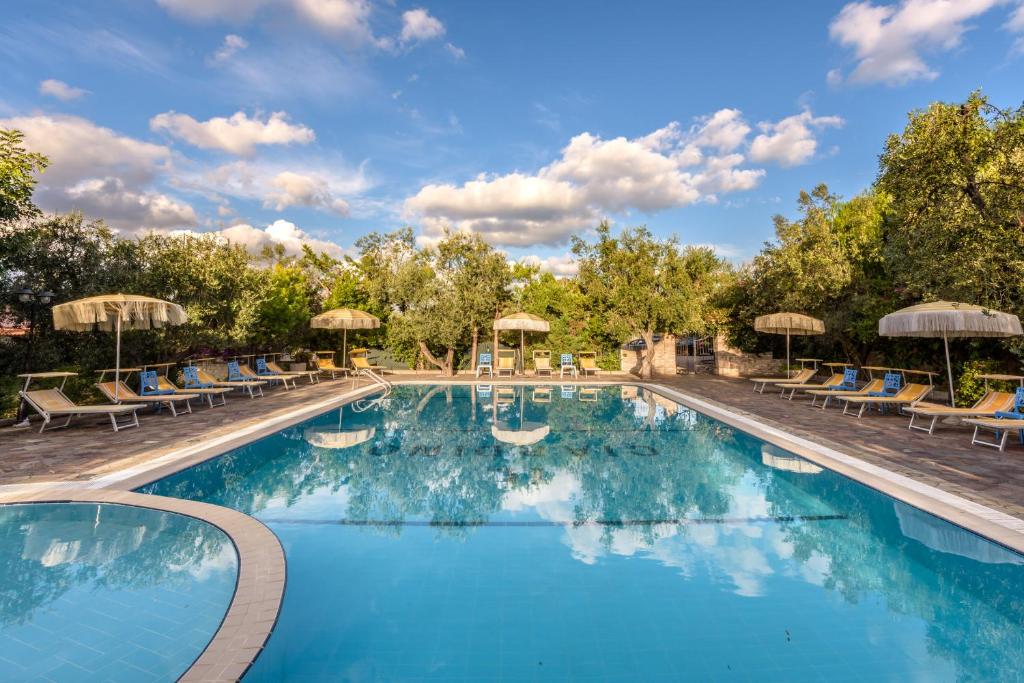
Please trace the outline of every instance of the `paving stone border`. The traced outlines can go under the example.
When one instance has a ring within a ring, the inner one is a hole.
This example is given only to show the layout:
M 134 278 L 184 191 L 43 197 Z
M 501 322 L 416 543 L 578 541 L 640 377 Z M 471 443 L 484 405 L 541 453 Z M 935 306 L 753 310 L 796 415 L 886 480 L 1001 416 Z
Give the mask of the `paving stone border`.
M 76 490 L 68 489 L 21 496 L 8 495 L 0 497 L 0 503 L 92 503 L 125 505 L 179 514 L 201 520 L 223 531 L 233 542 L 238 558 L 238 573 L 234 594 L 222 623 L 204 650 L 179 680 L 185 683 L 225 683 L 239 680 L 259 655 L 275 627 L 286 584 L 286 564 L 283 550 L 277 537 L 258 520 L 235 510 L 205 503 L 117 490 Z

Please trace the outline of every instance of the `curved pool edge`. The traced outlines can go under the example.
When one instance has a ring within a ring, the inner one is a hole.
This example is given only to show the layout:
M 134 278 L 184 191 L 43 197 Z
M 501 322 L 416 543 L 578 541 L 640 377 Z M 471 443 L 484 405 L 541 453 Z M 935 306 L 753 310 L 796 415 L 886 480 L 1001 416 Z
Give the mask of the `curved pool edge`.
M 15 497 L 4 497 L 3 504 L 76 503 L 104 503 L 144 508 L 187 516 L 211 525 L 225 533 L 234 545 L 238 559 L 238 573 L 232 598 L 221 624 L 202 652 L 178 680 L 186 683 L 239 681 L 262 651 L 276 624 L 284 594 L 286 579 L 286 564 L 283 549 L 276 535 L 258 520 L 235 510 L 206 503 L 119 490 L 65 489 Z

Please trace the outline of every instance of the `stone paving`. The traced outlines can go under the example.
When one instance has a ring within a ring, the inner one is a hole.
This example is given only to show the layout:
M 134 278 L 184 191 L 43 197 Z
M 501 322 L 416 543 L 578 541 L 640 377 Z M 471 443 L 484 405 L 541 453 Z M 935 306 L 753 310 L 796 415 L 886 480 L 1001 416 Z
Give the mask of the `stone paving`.
M 783 400 L 772 394 L 754 394 L 747 380 L 704 375 L 692 375 L 655 379 L 659 383 L 756 418 L 765 423 L 1017 517 L 1024 518 L 1024 449 L 1012 441 L 1006 452 L 970 445 L 970 429 L 940 424 L 933 436 L 907 429 L 907 417 L 874 413 L 859 420 L 833 408 L 826 411 L 810 407 L 808 399 Z M 300 404 L 318 402 L 351 390 L 353 382 L 342 379 L 301 386 L 294 391 L 273 390 L 260 400 L 234 394 L 224 408 L 197 408 L 193 414 L 176 418 L 147 410 L 140 413 L 141 428 L 112 433 L 108 422 L 87 418 L 76 421 L 71 428 L 38 434 L 35 430 L 0 429 L 0 485 L 57 481 L 82 482 L 160 457 L 173 450 L 221 436 L 295 409 Z M 442 380 L 436 373 L 412 373 L 387 376 L 393 383 Z M 617 373 L 603 373 L 597 380 L 604 382 L 637 381 L 634 377 Z M 512 382 L 563 382 L 558 378 L 516 378 Z M 455 381 L 473 381 L 472 374 L 456 376 Z

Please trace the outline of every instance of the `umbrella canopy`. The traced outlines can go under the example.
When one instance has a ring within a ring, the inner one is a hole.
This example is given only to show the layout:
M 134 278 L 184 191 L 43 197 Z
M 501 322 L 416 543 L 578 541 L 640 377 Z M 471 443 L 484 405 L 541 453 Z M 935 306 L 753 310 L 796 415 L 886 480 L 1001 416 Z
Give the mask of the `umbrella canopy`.
M 54 328 L 58 330 L 84 331 L 97 330 L 116 332 L 115 399 L 118 393 L 120 382 L 120 351 L 122 330 L 157 329 L 186 322 L 186 314 L 180 305 L 150 297 L 117 293 L 91 297 L 57 305 L 52 308 Z
M 493 326 L 495 332 L 506 330 L 517 330 L 521 332 L 520 361 L 523 365 L 522 369 L 525 373 L 525 361 L 524 357 L 525 343 L 525 331 L 538 332 L 549 332 L 550 328 L 548 321 L 536 315 L 525 312 L 517 312 L 495 320 Z M 497 352 L 497 344 L 495 344 L 495 355 Z M 494 341 L 497 342 L 497 334 Z
M 340 430 L 325 428 L 316 429 L 312 428 L 304 430 L 304 439 L 313 446 L 326 449 L 344 449 L 353 447 L 371 440 L 375 435 L 375 427 L 371 427 L 352 430 Z
M 786 312 L 758 316 L 755 320 L 754 327 L 755 331 L 772 334 L 786 334 L 786 371 L 788 377 L 790 361 L 790 337 L 794 335 L 805 336 L 822 334 L 825 330 L 823 321 L 803 314 Z
M 894 336 L 928 338 L 942 338 L 944 342 L 951 403 L 955 405 L 954 388 L 948 342 L 948 338 L 987 337 L 1009 337 L 1024 334 L 1018 317 L 976 305 L 945 301 L 936 301 L 908 307 L 886 315 L 879 322 L 879 334 L 883 336 Z
M 345 308 L 339 308 L 325 312 L 313 317 L 310 322 L 311 328 L 320 329 L 343 329 L 343 367 L 347 367 L 347 331 L 351 329 L 355 330 L 362 329 L 375 329 L 380 327 L 380 320 L 376 317 L 361 310 Z
M 509 429 L 503 429 L 496 425 L 492 425 L 491 430 L 493 438 L 497 440 L 511 445 L 526 446 L 535 444 L 544 439 L 550 432 L 550 426 L 531 423 L 525 423 L 525 427 L 517 430 Z

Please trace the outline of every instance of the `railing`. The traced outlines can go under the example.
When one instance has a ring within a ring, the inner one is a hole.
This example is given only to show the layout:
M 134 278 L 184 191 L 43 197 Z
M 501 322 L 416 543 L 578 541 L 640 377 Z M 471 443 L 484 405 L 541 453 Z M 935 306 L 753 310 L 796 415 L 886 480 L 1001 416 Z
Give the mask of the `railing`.
M 379 386 L 383 389 L 383 393 L 371 399 L 362 398 L 355 401 L 351 404 L 353 412 L 361 412 L 377 406 L 383 401 L 389 397 L 394 386 L 371 368 L 362 368 L 355 371 L 355 375 L 369 378 L 373 383 L 374 386 Z

